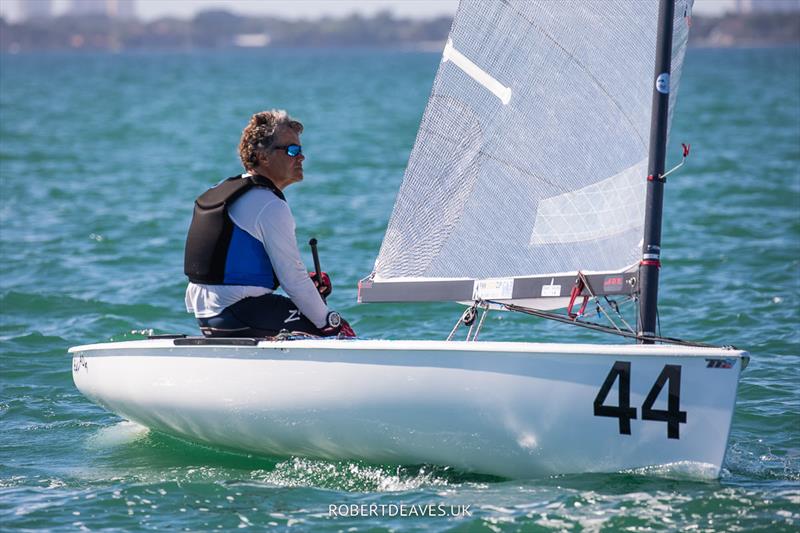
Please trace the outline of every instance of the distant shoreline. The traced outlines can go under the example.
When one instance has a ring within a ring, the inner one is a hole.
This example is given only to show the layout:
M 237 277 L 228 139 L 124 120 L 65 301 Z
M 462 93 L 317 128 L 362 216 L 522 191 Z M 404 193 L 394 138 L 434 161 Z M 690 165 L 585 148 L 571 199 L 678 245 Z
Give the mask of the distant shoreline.
M 122 49 L 118 50 L 86 49 L 77 50 L 69 49 L 0 50 L 0 56 L 50 55 L 55 56 L 142 56 L 163 54 L 170 55 L 231 55 L 239 54 L 266 55 L 279 52 L 297 52 L 322 53 L 326 51 L 370 54 L 374 53 L 425 54 L 440 56 L 444 47 L 444 40 L 441 47 L 437 49 L 425 49 L 401 46 L 386 46 L 382 47 L 368 46 L 331 46 L 325 47 L 317 46 L 313 47 L 293 46 L 273 46 L 261 48 L 218 48 L 212 49 L 196 48 L 186 49 L 170 48 Z M 688 49 L 699 51 L 731 51 L 773 49 L 778 50 L 795 50 L 800 56 L 800 45 L 794 43 L 782 44 L 765 43 L 761 44 L 749 44 L 745 43 L 727 46 L 716 46 L 699 43 L 689 45 Z
M 95 51 L 115 52 L 128 51 L 173 51 L 239 49 L 318 48 L 368 48 L 436 52 L 442 49 L 452 22 L 450 16 L 424 20 L 396 18 L 387 11 L 368 18 L 354 15 L 348 17 L 290 21 L 271 17 L 244 17 L 220 10 L 202 12 L 188 20 L 166 18 L 145 22 L 133 19 L 119 20 L 101 16 L 75 17 L 66 16 L 11 24 L 0 17 L 0 52 L 65 51 L 72 52 Z M 800 46 L 800 12 L 738 15 L 731 14 L 720 17 L 692 17 L 689 45 L 700 48 L 760 48 L 778 46 Z

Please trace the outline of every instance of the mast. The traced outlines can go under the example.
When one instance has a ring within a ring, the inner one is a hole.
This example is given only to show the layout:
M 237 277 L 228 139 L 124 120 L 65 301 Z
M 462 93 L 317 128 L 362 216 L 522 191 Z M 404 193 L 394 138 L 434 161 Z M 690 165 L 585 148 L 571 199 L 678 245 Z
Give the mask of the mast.
M 674 0 L 660 0 L 659 10 L 654 81 L 651 117 L 651 124 L 644 234 L 640 272 L 640 298 L 639 335 L 654 336 L 656 332 L 658 288 L 660 263 L 661 237 L 664 179 L 666 149 L 670 82 L 674 10 Z M 654 341 L 639 341 L 650 344 Z

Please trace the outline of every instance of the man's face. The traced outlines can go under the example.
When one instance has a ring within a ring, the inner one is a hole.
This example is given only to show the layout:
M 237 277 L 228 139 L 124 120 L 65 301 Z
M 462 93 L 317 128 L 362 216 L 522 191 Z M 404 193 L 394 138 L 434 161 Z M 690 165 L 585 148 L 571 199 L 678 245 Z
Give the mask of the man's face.
M 293 144 L 300 145 L 300 137 L 298 133 L 290 128 L 286 127 L 281 127 L 276 130 L 275 139 L 273 146 L 266 155 L 264 163 L 267 172 L 266 176 L 271 179 L 276 186 L 282 189 L 292 183 L 302 181 L 303 177 L 303 169 L 302 165 L 305 158 L 303 154 L 292 157 L 288 155 L 285 148 L 276 148 L 279 147 L 285 147 Z

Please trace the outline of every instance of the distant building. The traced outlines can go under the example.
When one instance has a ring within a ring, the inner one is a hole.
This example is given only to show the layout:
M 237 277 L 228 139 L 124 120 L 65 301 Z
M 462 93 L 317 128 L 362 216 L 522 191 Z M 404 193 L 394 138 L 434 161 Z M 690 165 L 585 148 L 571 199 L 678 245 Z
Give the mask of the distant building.
M 68 13 L 75 16 L 98 15 L 104 15 L 116 19 L 132 19 L 136 17 L 136 0 L 72 0 Z
M 796 0 L 736 0 L 736 14 L 763 13 L 775 13 L 800 12 L 800 1 Z
M 271 40 L 270 36 L 265 33 L 255 33 L 253 34 L 241 34 L 235 35 L 232 41 L 235 47 L 250 48 L 255 48 L 268 46 Z
M 51 18 L 53 14 L 53 0 L 18 0 L 17 4 L 22 20 L 41 19 Z
M 105 7 L 106 2 L 103 0 L 72 0 L 68 12 L 71 15 L 77 16 L 96 15 L 106 14 Z
M 107 0 L 110 17 L 122 19 L 132 19 L 136 18 L 135 0 Z

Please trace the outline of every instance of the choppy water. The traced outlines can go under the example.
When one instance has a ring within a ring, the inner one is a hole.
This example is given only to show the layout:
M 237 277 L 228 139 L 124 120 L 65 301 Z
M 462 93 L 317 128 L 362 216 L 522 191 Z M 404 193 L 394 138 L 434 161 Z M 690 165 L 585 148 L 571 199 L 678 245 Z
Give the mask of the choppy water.
M 34 55 L 0 56 L 0 384 L 0 528 L 230 529 L 255 525 L 314 530 L 405 529 L 466 531 L 596 529 L 797 530 L 800 521 L 800 197 L 800 49 L 689 50 L 672 139 L 692 143 L 690 163 L 667 185 L 661 300 L 663 334 L 746 347 L 754 356 L 742 379 L 724 471 L 720 481 L 701 482 L 638 474 L 584 475 L 510 482 L 440 468 L 383 466 L 293 458 L 260 458 L 226 453 L 146 432 L 89 403 L 72 385 L 67 347 L 88 342 L 141 338 L 141 332 L 196 332 L 193 320 L 183 310 L 182 248 L 193 198 L 213 182 L 239 171 L 235 149 L 242 126 L 253 111 L 273 107 L 287 108 L 305 123 L 306 181 L 288 189 L 301 243 L 316 235 L 324 267 L 334 278 L 333 302 L 362 334 L 379 338 L 444 338 L 461 310 L 451 304 L 356 306 L 356 281 L 371 270 L 435 72 L 438 55 L 371 51 L 271 51 L 265 54 Z M 329 504 L 427 504 L 470 505 L 471 518 L 329 518 Z M 496 313 L 488 322 L 483 339 L 532 340 L 603 340 L 559 325 Z

